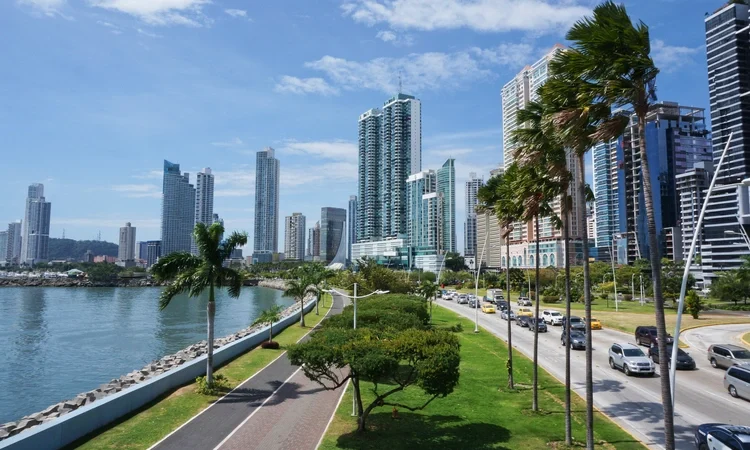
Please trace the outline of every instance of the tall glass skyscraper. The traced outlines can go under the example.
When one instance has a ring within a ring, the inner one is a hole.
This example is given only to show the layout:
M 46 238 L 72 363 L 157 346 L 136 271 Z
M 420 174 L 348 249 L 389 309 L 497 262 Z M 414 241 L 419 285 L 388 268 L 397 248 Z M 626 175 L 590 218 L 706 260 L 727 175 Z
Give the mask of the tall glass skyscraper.
M 407 232 L 408 238 L 408 245 L 412 247 L 437 251 L 439 227 L 439 209 L 437 189 L 437 178 L 434 170 L 424 170 L 409 176 L 407 180 L 408 226 Z
M 455 159 L 449 158 L 437 172 L 437 192 L 441 199 L 441 209 L 439 212 L 441 220 L 441 229 L 438 253 L 443 254 L 449 252 L 456 252 L 455 207 Z
M 341 245 L 346 245 L 344 240 L 347 212 L 344 208 L 323 207 L 321 210 L 320 233 L 320 260 L 327 264 L 331 262 L 337 254 Z
M 593 149 L 593 188 L 595 199 L 594 207 L 595 213 L 595 233 L 588 238 L 594 241 L 598 251 L 599 259 L 609 261 L 609 253 L 612 242 L 612 238 L 619 230 L 618 197 L 612 182 L 617 179 L 617 146 L 621 144 L 617 139 L 609 142 L 597 144 Z
M 464 256 L 476 256 L 477 240 L 477 214 L 475 209 L 478 203 L 477 198 L 478 189 L 483 185 L 483 178 L 477 177 L 476 173 L 470 173 L 469 179 L 466 183 L 466 220 L 464 228 Z
M 348 210 L 347 235 L 347 260 L 351 261 L 351 256 L 352 244 L 357 242 L 356 239 L 357 211 L 358 203 L 356 195 L 351 195 L 349 199 Z
M 705 18 L 707 62 L 713 136 L 713 166 L 718 169 L 718 162 L 732 132 L 733 134 L 728 153 L 717 177 L 717 182 L 707 208 L 703 226 L 702 267 L 707 285 L 723 270 L 737 268 L 742 262 L 741 257 L 750 253 L 738 234 L 750 233 L 750 216 L 743 216 L 741 212 L 747 208 L 748 188 L 739 186 L 741 181 L 750 177 L 750 96 L 746 95 L 750 88 L 750 29 L 750 6 L 733 2 L 724 6 Z
M 278 219 L 279 197 L 279 160 L 274 157 L 275 153 L 274 148 L 268 147 L 256 153 L 256 182 L 255 205 L 254 242 L 253 253 L 278 253 Z
M 18 263 L 32 265 L 39 262 L 46 262 L 48 259 L 48 250 L 50 226 L 51 203 L 45 201 L 44 192 L 44 186 L 39 183 L 35 183 L 29 186 L 26 204 L 25 217 L 23 223 L 23 233 L 21 241 L 21 256 Z
M 179 164 L 172 163 L 164 159 L 161 231 L 160 256 L 165 256 L 175 252 L 190 252 L 193 240 L 192 236 L 195 220 L 195 189 L 189 182 L 189 173 L 181 173 Z
M 358 162 L 359 174 L 356 236 L 357 242 L 398 236 L 407 232 L 407 204 L 406 181 L 408 176 L 421 170 L 421 102 L 413 96 L 400 93 L 385 102 L 382 109 L 371 109 L 359 116 Z
M 213 222 L 214 185 L 214 176 L 209 168 L 204 168 L 203 171 L 196 174 L 195 214 L 195 224 L 200 223 L 210 226 Z M 196 255 L 198 252 L 197 248 L 193 242 L 191 252 Z

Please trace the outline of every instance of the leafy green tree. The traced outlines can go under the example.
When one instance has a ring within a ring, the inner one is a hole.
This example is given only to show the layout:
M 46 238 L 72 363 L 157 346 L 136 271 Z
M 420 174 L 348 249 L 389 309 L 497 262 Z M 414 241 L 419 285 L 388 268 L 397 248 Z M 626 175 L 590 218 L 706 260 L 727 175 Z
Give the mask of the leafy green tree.
M 351 329 L 325 328 L 313 335 L 308 342 L 291 346 L 287 352 L 292 363 L 300 366 L 307 377 L 329 390 L 338 389 L 351 378 L 357 405 L 358 432 L 365 432 L 368 415 L 377 407 L 390 406 L 414 411 L 423 409 L 436 399 L 449 395 L 457 385 L 459 380 L 460 346 L 456 336 L 448 332 L 410 329 L 385 335 L 381 332 L 366 328 Z M 410 405 L 389 401 L 389 397 L 413 386 L 420 388 L 428 398 L 421 405 Z M 373 382 L 374 400 L 367 406 L 362 405 L 361 382 Z
M 444 264 L 446 269 L 458 272 L 466 269 L 464 257 L 457 253 L 452 252 L 448 252 L 445 256 L 445 260 Z
M 700 297 L 694 290 L 690 290 L 686 296 L 685 301 L 685 306 L 687 311 L 694 319 L 698 319 L 701 311 L 704 309 L 704 305 Z
M 749 282 L 745 280 L 740 270 L 727 270 L 722 272 L 719 276 L 711 285 L 711 296 L 722 302 L 734 302 L 736 306 L 740 300 L 746 304 L 750 295 Z
M 432 317 L 432 308 L 433 302 L 436 296 L 439 289 L 438 285 L 430 281 L 423 281 L 421 285 L 418 288 L 418 293 L 429 305 L 430 321 Z
M 300 326 L 305 328 L 304 311 L 304 301 L 307 296 L 314 295 L 318 295 L 318 289 L 314 286 L 313 282 L 304 271 L 300 271 L 297 278 L 286 281 L 286 288 L 283 294 L 285 296 L 294 298 L 298 302 L 300 303 Z
M 223 262 L 230 257 L 234 248 L 247 244 L 247 234 L 234 231 L 227 239 L 222 240 L 225 231 L 222 223 L 215 223 L 209 226 L 198 222 L 195 227 L 193 235 L 199 254 L 193 255 L 187 252 L 176 252 L 159 259 L 151 270 L 158 281 L 172 281 L 161 293 L 159 306 L 163 311 L 178 294 L 186 293 L 191 297 L 198 297 L 206 290 L 210 291 L 207 307 L 207 369 L 206 380 L 209 388 L 213 386 L 213 353 L 215 306 L 215 288 L 226 287 L 230 297 L 239 298 L 244 279 L 241 273 L 233 269 L 223 267 Z
M 269 333 L 269 342 L 272 342 L 273 334 L 273 324 L 281 320 L 281 315 L 282 309 L 279 305 L 275 305 L 263 311 L 260 315 L 253 323 L 253 325 L 260 324 L 270 324 Z

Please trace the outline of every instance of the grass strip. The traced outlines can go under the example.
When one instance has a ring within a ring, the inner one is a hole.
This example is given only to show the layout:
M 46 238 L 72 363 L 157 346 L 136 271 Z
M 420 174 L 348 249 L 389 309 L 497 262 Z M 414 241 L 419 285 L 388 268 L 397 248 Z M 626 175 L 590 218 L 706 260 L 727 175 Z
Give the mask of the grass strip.
M 543 370 L 539 370 L 539 412 L 531 412 L 531 396 L 532 362 L 519 352 L 514 352 L 514 374 L 517 390 L 507 390 L 506 347 L 505 343 L 488 332 L 473 334 L 473 323 L 443 308 L 434 308 L 433 321 L 436 327 L 441 328 L 461 323 L 465 331 L 458 333 L 461 345 L 461 377 L 459 385 L 454 392 L 445 398 L 435 400 L 423 411 L 412 412 L 399 410 L 395 419 L 390 408 L 376 408 L 368 419 L 368 431 L 360 436 L 356 432 L 356 418 L 351 416 L 351 389 L 347 391 L 319 448 L 323 450 L 340 449 L 373 450 L 455 449 L 502 449 L 535 450 L 547 448 L 564 449 L 564 386 Z M 596 412 L 595 417 L 597 448 L 625 450 L 646 449 L 642 444 L 601 413 Z M 585 447 L 585 403 L 577 394 L 572 393 L 574 448 Z M 424 402 L 425 398 L 415 387 L 389 397 L 389 401 L 415 405 Z M 364 402 L 370 402 L 374 397 L 368 383 L 363 383 Z M 382 392 L 388 386 L 380 386 Z
M 69 447 L 86 450 L 103 449 L 147 449 L 221 397 L 204 395 L 196 393 L 196 383 L 191 383 L 152 402 L 133 414 L 126 417 L 101 430 L 98 434 L 84 438 Z M 331 306 L 330 297 L 326 304 L 321 303 L 320 315 L 316 315 L 314 309 L 305 315 L 306 327 L 302 329 L 297 322 L 273 337 L 282 347 L 277 350 L 256 348 L 234 359 L 215 372 L 228 378 L 230 389 L 234 388 L 274 360 L 291 344 L 295 343 L 321 321 Z

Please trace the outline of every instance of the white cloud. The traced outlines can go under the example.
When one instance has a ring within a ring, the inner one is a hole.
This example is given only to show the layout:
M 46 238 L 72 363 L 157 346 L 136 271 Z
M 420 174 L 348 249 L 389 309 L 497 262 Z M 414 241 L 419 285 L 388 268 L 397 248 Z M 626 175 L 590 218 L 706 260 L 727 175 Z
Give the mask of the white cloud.
M 60 13 L 60 9 L 65 5 L 66 1 L 64 0 L 17 0 L 17 3 L 20 5 L 28 6 L 34 9 L 36 12 L 52 17 Z
M 202 9 L 211 0 L 87 0 L 93 6 L 121 12 L 136 17 L 146 23 L 153 25 L 181 25 L 197 27 L 210 24 L 211 20 L 203 14 Z
M 231 170 L 225 171 L 217 170 L 213 171 L 215 184 L 216 188 L 214 193 L 215 197 L 237 197 L 252 196 L 255 191 L 255 173 L 249 166 L 243 165 Z
M 399 47 L 403 47 L 410 46 L 414 44 L 414 39 L 412 35 L 404 33 L 400 33 L 398 34 L 391 30 L 380 30 L 376 35 L 376 37 L 384 42 L 391 43 L 395 46 Z
M 668 45 L 663 41 L 657 39 L 652 42 L 651 49 L 651 54 L 657 67 L 663 72 L 670 73 L 694 62 L 693 57 L 701 53 L 704 47 L 702 46 L 695 47 L 675 46 Z
M 158 34 L 147 31 L 140 28 L 138 28 L 137 31 L 139 34 L 152 38 L 160 38 L 164 36 Z
M 123 184 L 121 185 L 115 185 L 111 186 L 111 190 L 122 193 L 125 197 L 136 198 L 161 198 L 161 189 L 159 186 L 152 184 Z
M 449 54 L 437 52 L 419 54 L 415 53 L 401 58 L 378 58 L 365 62 L 352 61 L 331 56 L 325 56 L 319 60 L 307 63 L 306 67 L 321 71 L 334 81 L 347 89 L 371 89 L 391 93 L 397 90 L 399 74 L 401 74 L 405 90 L 416 92 L 427 90 L 435 90 L 446 85 L 455 87 L 468 80 L 475 80 L 490 77 L 492 72 L 481 67 L 476 59 L 468 52 L 460 52 Z
M 578 0 L 386 0 L 351 0 L 342 5 L 343 13 L 356 21 L 371 26 L 380 23 L 385 23 L 397 29 L 410 29 L 429 30 L 466 28 L 486 32 L 525 31 L 544 32 L 557 32 L 564 29 L 576 20 L 589 13 L 590 9 L 581 5 L 584 1 Z
M 385 42 L 389 42 L 394 41 L 397 37 L 397 35 L 392 31 L 384 30 L 382 30 L 377 33 L 376 37 L 381 40 Z
M 280 81 L 275 86 L 274 91 L 282 93 L 305 94 L 309 93 L 326 95 L 337 94 L 338 90 L 331 86 L 322 78 L 299 78 L 291 76 L 282 76 Z
M 213 146 L 222 147 L 233 147 L 235 148 L 244 146 L 244 142 L 238 137 L 233 138 L 228 141 L 211 142 L 212 147 Z
M 232 17 L 238 18 L 239 17 L 243 18 L 247 18 L 247 12 L 246 10 L 236 9 L 225 9 L 224 12 Z
M 533 45 L 525 43 L 502 43 L 496 47 L 487 49 L 475 47 L 469 50 L 480 59 L 489 64 L 501 65 L 520 68 L 524 65 L 528 63 L 536 51 Z
M 309 155 L 327 159 L 331 159 L 341 161 L 357 162 L 358 156 L 358 148 L 355 142 L 342 140 L 301 142 L 294 140 L 287 140 L 280 149 L 280 151 L 300 155 Z

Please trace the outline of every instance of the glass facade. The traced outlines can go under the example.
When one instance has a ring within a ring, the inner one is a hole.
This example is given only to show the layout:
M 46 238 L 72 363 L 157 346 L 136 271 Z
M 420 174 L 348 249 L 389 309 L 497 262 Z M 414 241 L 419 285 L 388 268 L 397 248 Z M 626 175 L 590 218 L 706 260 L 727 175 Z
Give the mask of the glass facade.
M 164 159 L 161 236 L 160 256 L 168 255 L 172 253 L 181 251 L 190 252 L 193 240 L 192 235 L 194 224 L 195 190 L 189 182 L 189 173 L 181 173 L 179 164 L 174 164 Z
M 262 151 L 257 152 L 256 157 L 255 216 L 254 229 L 254 253 L 278 253 L 278 219 L 279 197 L 279 160 L 275 158 L 275 152 L 273 148 L 268 147 Z

